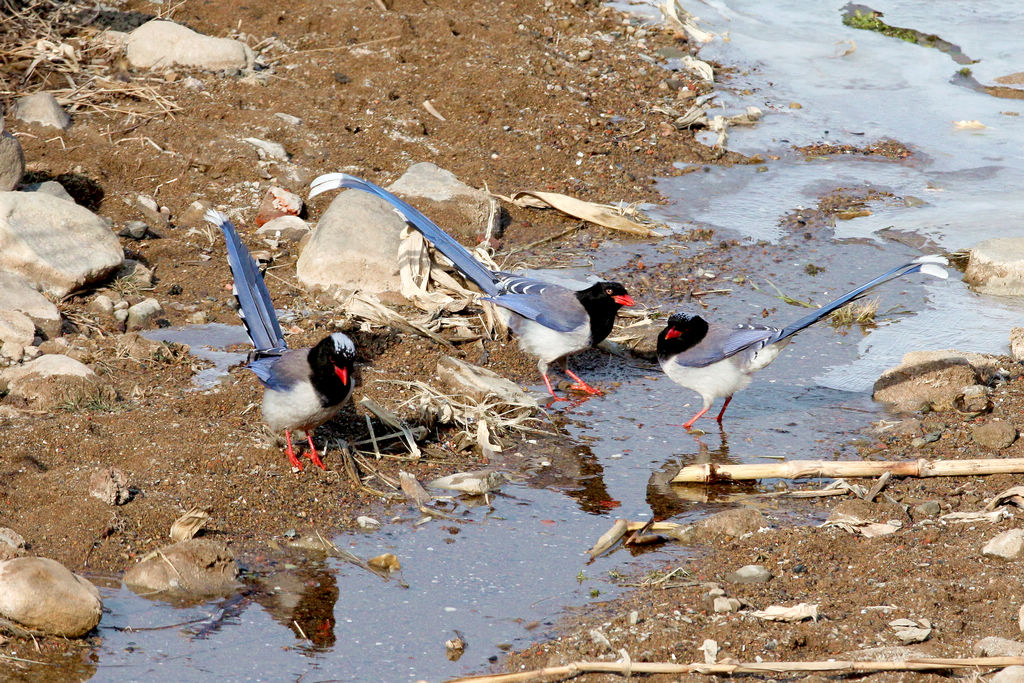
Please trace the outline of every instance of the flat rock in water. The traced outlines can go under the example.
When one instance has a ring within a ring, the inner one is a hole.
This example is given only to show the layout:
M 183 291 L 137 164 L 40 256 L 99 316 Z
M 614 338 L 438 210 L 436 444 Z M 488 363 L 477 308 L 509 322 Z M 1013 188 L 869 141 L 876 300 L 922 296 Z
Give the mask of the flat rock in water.
M 768 525 L 764 517 L 758 510 L 746 507 L 727 510 L 715 514 L 687 528 L 675 537 L 681 542 L 688 544 L 700 543 L 720 539 L 736 538 L 755 531 Z
M 251 69 L 254 62 L 254 53 L 247 45 L 237 40 L 207 36 L 170 21 L 154 20 L 140 26 L 130 33 L 125 44 L 127 59 L 132 66 L 138 68 L 168 68 L 176 65 L 214 71 Z
M 991 540 L 983 547 L 982 554 L 987 557 L 992 557 L 1007 560 L 1015 560 L 1020 558 L 1024 552 L 1024 529 L 1012 529 L 999 534 Z
M 0 615 L 29 629 L 63 637 L 80 637 L 92 630 L 100 622 L 102 603 L 98 589 L 87 580 L 74 574 L 54 560 L 40 557 L 21 557 L 0 562 Z
M 1024 238 L 1016 237 L 1005 237 L 987 240 L 976 245 L 970 251 L 969 259 L 963 280 L 977 291 L 986 294 L 1009 296 L 1024 296 Z
M 17 138 L 3 128 L 2 118 L 0 118 L 0 191 L 11 191 L 18 185 L 24 173 L 25 167 L 25 161 L 22 147 Z
M 15 103 L 13 113 L 15 118 L 25 122 L 64 130 L 71 126 L 71 118 L 50 93 L 44 92 L 39 92 L 19 98 Z
M 69 403 L 74 404 L 101 397 L 112 401 L 116 396 L 112 388 L 102 383 L 99 377 L 87 366 L 69 356 L 57 354 L 47 354 L 22 365 L 9 368 L 0 373 L 0 391 L 8 391 L 5 401 L 37 409 L 46 409 Z
M 905 355 L 900 366 L 886 370 L 874 384 L 873 393 L 874 400 L 891 404 L 898 410 L 915 411 L 930 407 L 937 410 L 948 410 L 952 408 L 957 397 L 961 395 L 964 387 L 979 384 L 979 374 L 972 362 L 962 354 L 951 352 L 916 352 Z
M 37 290 L 25 279 L 13 273 L 0 271 L 0 310 L 10 310 L 20 312 L 26 316 L 33 322 L 36 329 L 46 338 L 52 338 L 60 336 L 61 326 L 61 316 L 57 307 Z
M 1001 420 L 991 420 L 983 424 L 972 427 L 971 433 L 973 440 L 983 447 L 996 450 L 1006 448 L 1013 444 L 1017 437 L 1017 430 L 1011 423 Z
M 90 211 L 76 204 L 42 193 L 0 192 L 0 268 L 20 275 L 36 288 L 56 297 L 61 297 L 84 286 L 104 279 L 122 264 L 123 251 L 117 238 L 101 219 Z
M 127 571 L 123 580 L 131 589 L 143 595 L 151 593 L 181 593 L 197 595 L 221 594 L 235 590 L 238 585 L 238 567 L 231 553 L 223 544 L 205 539 L 191 539 L 166 546 L 146 557 Z

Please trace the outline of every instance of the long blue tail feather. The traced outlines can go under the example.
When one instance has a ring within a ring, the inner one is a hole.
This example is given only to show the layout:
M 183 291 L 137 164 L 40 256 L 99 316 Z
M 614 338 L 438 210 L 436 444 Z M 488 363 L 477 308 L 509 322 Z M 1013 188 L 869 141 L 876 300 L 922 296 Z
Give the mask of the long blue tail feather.
M 241 241 L 234 226 L 224 214 L 212 209 L 206 212 L 205 219 L 222 230 L 226 241 L 228 261 L 234 279 L 234 293 L 239 304 L 239 313 L 255 349 L 256 355 L 279 355 L 287 346 L 268 290 L 256 263 L 245 246 Z

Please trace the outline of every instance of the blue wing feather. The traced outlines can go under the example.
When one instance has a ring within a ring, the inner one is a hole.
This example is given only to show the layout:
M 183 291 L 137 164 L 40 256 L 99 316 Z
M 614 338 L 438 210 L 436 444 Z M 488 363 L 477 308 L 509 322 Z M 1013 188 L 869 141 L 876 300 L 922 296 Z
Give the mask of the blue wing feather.
M 492 297 L 485 297 L 485 299 L 514 312 L 523 317 L 537 322 L 558 332 L 567 332 L 577 328 L 582 321 L 574 321 L 570 315 L 562 315 L 559 310 L 545 305 L 543 300 L 533 294 L 513 294 L 502 294 Z
M 245 246 L 241 241 L 233 225 L 225 215 L 214 210 L 210 210 L 205 214 L 205 219 L 222 230 L 225 238 L 229 265 L 233 275 L 235 295 L 239 304 L 239 312 L 250 338 L 257 352 L 269 352 L 273 355 L 287 346 L 266 285 L 256 263 Z
M 393 206 L 403 219 L 417 230 L 442 253 L 453 262 L 458 270 L 475 283 L 488 295 L 493 296 L 499 293 L 495 280 L 495 274 L 474 258 L 464 247 L 418 210 L 388 191 L 368 181 L 343 173 L 332 173 L 319 176 L 312 182 L 310 198 L 329 190 L 343 188 L 359 189 L 383 199 Z

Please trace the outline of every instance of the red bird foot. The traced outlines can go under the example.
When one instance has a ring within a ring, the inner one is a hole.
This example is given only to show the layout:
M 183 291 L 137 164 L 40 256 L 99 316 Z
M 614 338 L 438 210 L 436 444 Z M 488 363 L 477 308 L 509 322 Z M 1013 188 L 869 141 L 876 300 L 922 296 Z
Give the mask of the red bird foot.
M 571 390 L 584 392 L 590 395 L 598 395 L 602 396 L 605 394 L 602 391 L 589 385 L 578 376 L 569 370 L 566 370 L 566 374 L 577 382 L 570 387 Z

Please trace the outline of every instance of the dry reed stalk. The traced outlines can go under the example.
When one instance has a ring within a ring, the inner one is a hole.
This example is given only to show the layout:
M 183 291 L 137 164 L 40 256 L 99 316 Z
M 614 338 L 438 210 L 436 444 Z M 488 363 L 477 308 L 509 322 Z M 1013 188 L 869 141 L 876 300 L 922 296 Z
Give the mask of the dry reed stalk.
M 887 472 L 894 476 L 909 477 L 967 476 L 1010 473 L 1024 473 L 1024 458 L 951 460 L 934 461 L 924 460 L 867 462 L 863 461 L 842 461 L 798 460 L 780 463 L 725 465 L 713 464 L 689 465 L 681 468 L 671 481 L 675 483 L 711 483 L 769 478 L 780 478 L 787 479 L 833 477 L 877 477 Z
M 569 678 L 585 673 L 616 673 L 627 676 L 644 673 L 728 675 L 743 673 L 762 674 L 821 672 L 838 673 L 860 673 L 902 671 L 937 671 L 960 668 L 1000 668 L 1017 665 L 1024 665 L 1024 657 L 936 658 L 918 658 L 901 661 L 843 661 L 720 663 L 715 664 L 699 663 L 686 664 L 651 662 L 632 662 L 626 657 L 618 662 L 576 662 L 565 665 L 507 674 L 493 674 L 450 679 L 447 683 L 516 683 L 543 680 L 550 681 Z

